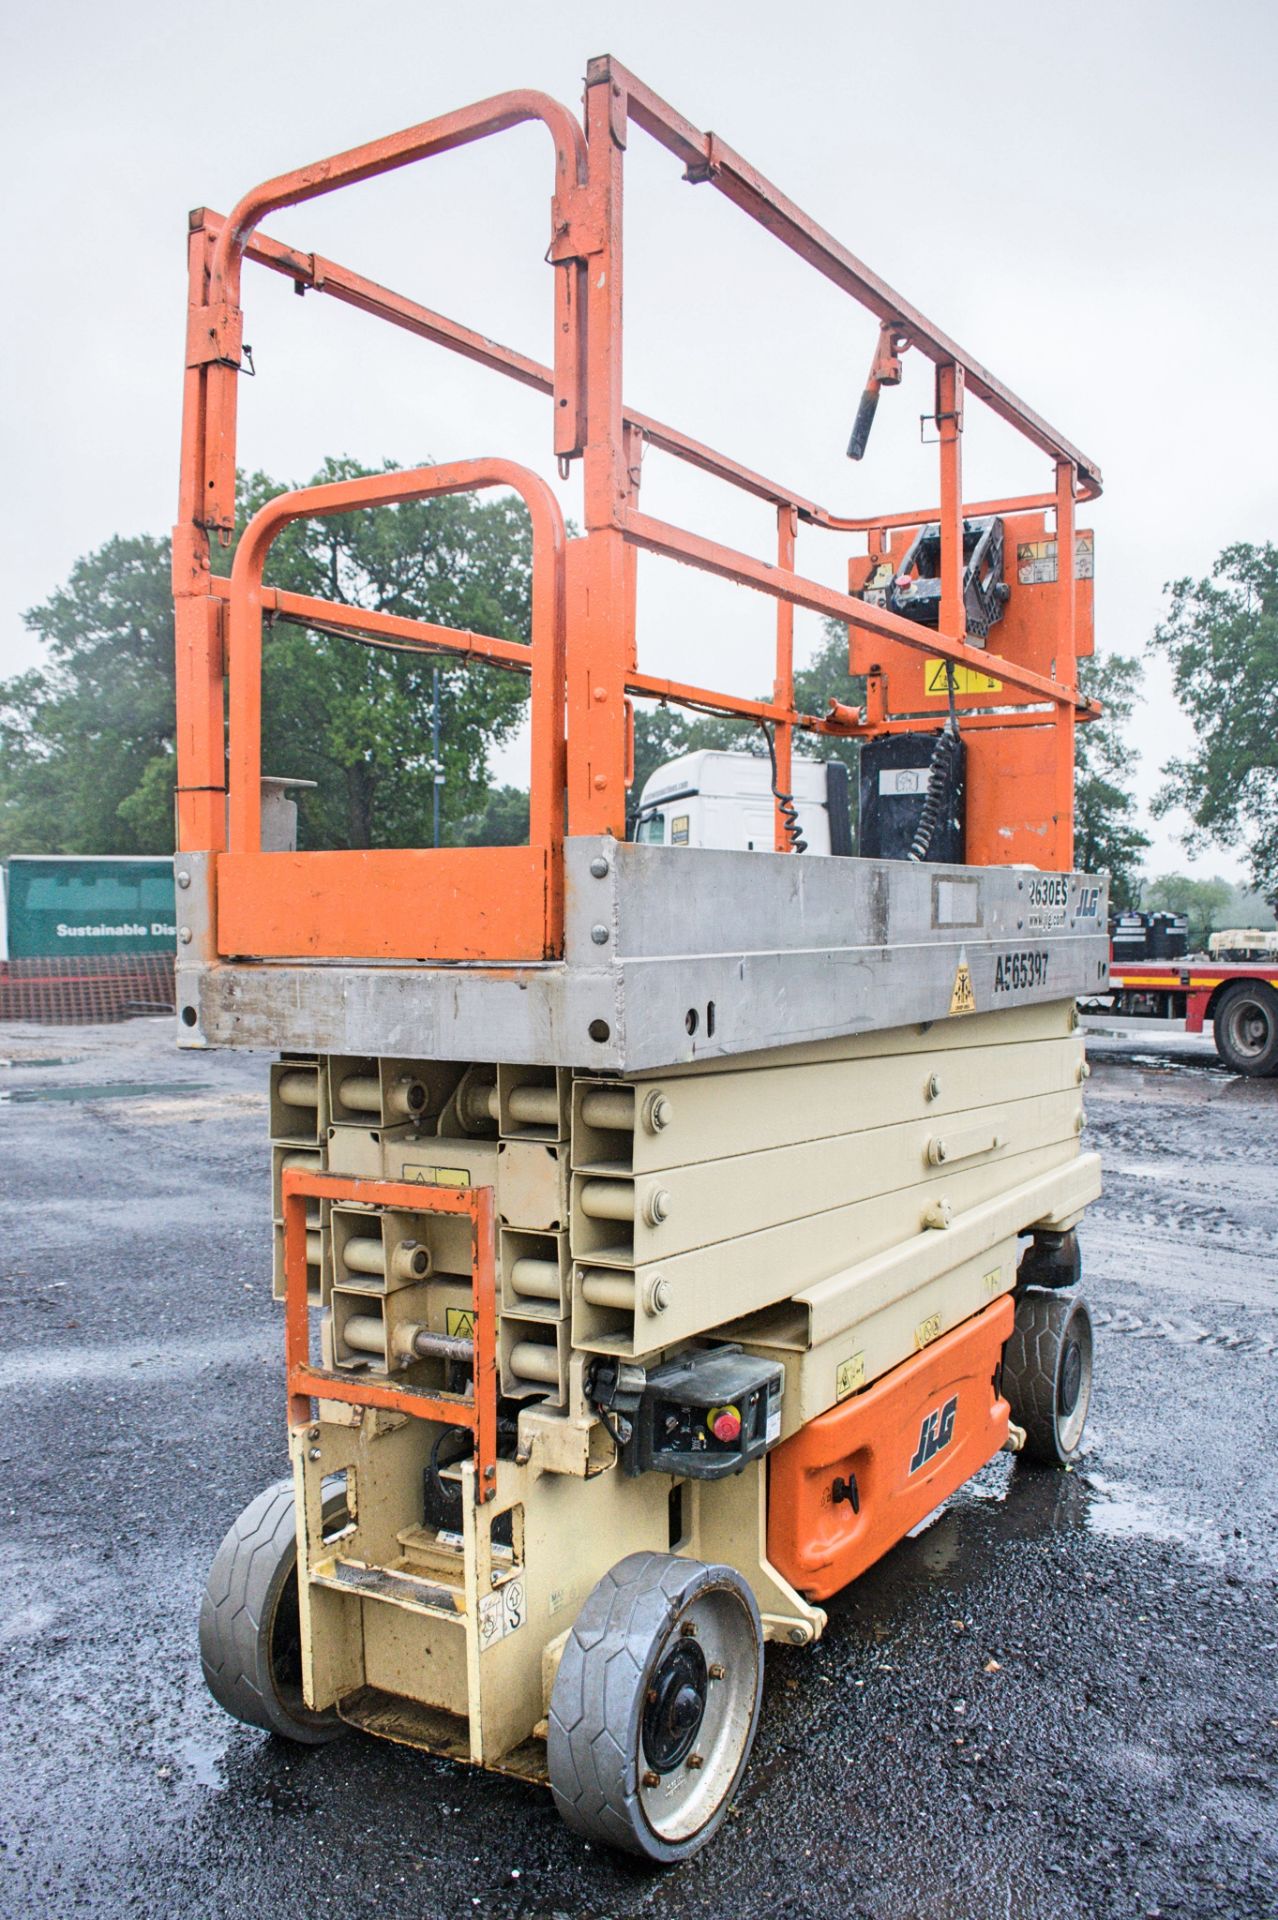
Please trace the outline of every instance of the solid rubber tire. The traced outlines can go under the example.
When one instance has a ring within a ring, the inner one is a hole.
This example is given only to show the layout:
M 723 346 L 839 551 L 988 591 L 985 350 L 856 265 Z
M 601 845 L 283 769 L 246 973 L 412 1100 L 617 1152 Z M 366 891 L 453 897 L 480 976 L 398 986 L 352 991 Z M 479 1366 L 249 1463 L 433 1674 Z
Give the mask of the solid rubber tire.
M 280 1604 L 295 1604 L 296 1544 L 295 1488 L 291 1477 L 267 1488 L 244 1510 L 226 1534 L 211 1566 L 200 1613 L 199 1636 L 203 1674 L 213 1698 L 234 1718 L 298 1744 L 317 1745 L 331 1741 L 346 1729 L 334 1712 L 315 1713 L 306 1706 L 298 1686 L 283 1685 L 272 1661 L 273 1638 Z M 327 1529 L 339 1521 L 345 1510 L 345 1494 L 326 1496 L 323 1517 Z
M 647 1550 L 627 1556 L 602 1577 L 588 1597 L 569 1635 L 552 1690 L 547 1741 L 550 1783 L 560 1814 L 571 1828 L 586 1837 L 663 1865 L 685 1859 L 709 1840 L 726 1815 L 747 1764 L 757 1727 L 763 1680 L 763 1634 L 757 1606 L 749 1586 L 734 1569 Z M 746 1733 L 733 1774 L 710 1814 L 694 1833 L 672 1841 L 657 1833 L 644 1816 L 638 1775 L 642 1720 L 649 1675 L 669 1644 L 674 1623 L 703 1595 L 726 1587 L 736 1596 L 750 1622 L 755 1657 Z
M 1062 1363 L 1071 1329 L 1080 1330 L 1086 1342 L 1083 1389 L 1090 1403 L 1094 1337 L 1090 1313 L 1084 1301 L 1076 1295 L 1027 1289 L 1016 1302 L 1014 1330 L 1003 1352 L 1002 1390 L 1010 1405 L 1012 1421 L 1024 1428 L 1027 1437 L 1020 1457 L 1039 1465 L 1064 1466 L 1076 1459 L 1086 1421 L 1087 1405 L 1072 1444 L 1063 1444 L 1058 1409 L 1058 1390 Z

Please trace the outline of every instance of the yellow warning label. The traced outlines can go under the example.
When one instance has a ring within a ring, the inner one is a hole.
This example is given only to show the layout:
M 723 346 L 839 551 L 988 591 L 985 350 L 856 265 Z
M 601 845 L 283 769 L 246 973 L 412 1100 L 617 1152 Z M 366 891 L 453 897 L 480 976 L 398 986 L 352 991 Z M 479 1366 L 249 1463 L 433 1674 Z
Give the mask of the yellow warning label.
M 431 1185 L 462 1188 L 470 1185 L 470 1175 L 468 1169 L 460 1168 L 432 1166 L 405 1162 L 402 1167 L 402 1180 L 409 1184 Z
M 1057 541 L 1052 538 L 1017 543 L 1017 581 L 1023 585 L 1050 584 L 1058 580 Z M 1094 578 L 1094 541 L 1092 532 L 1082 531 L 1075 535 L 1075 579 L 1090 579 Z
M 952 667 L 955 694 L 970 694 L 1002 691 L 1003 683 L 997 679 L 966 666 L 956 665 Z M 948 692 L 946 668 L 947 661 L 937 658 L 927 658 L 925 662 L 925 692 L 928 696 L 947 697 Z
M 959 1015 L 970 1014 L 976 1011 L 976 1000 L 965 948 L 961 953 L 954 981 L 949 1009 L 950 1015 Z
M 842 1400 L 865 1384 L 865 1352 L 859 1352 L 838 1365 L 836 1372 L 836 1398 Z
M 1002 1283 L 1003 1271 L 1001 1266 L 983 1274 L 983 1283 L 987 1294 L 992 1294 L 1000 1290 Z
M 916 1351 L 922 1350 L 939 1336 L 941 1331 L 941 1315 L 934 1314 L 921 1321 L 915 1329 L 914 1342 Z
M 453 1337 L 472 1337 L 474 1333 L 475 1321 L 474 1309 L 445 1308 L 446 1334 Z

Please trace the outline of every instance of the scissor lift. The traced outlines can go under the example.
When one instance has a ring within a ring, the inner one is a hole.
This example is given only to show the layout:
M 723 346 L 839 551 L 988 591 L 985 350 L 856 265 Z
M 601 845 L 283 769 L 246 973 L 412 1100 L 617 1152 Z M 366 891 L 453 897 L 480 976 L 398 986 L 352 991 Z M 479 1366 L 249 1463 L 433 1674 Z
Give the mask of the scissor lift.
M 1077 689 L 1076 661 L 1091 649 L 1090 536 L 1075 530 L 1076 505 L 1101 491 L 1095 466 L 731 150 L 606 57 L 589 63 L 583 120 L 539 92 L 507 93 L 265 183 L 223 216 L 192 216 L 181 505 L 174 543 L 179 698 L 178 1031 L 183 1046 L 270 1046 L 276 1290 L 284 1302 L 292 1479 L 263 1493 L 229 1532 L 210 1575 L 200 1634 L 209 1686 L 231 1713 L 296 1741 L 326 1741 L 348 1725 L 550 1785 L 570 1826 L 661 1862 L 704 1844 L 732 1802 L 758 1721 L 765 1640 L 811 1644 L 827 1621 L 822 1605 L 1004 1446 L 1049 1463 L 1074 1457 L 1086 1415 L 1092 1352 L 1073 1229 L 1100 1187 L 1096 1156 L 1081 1152 L 1083 1057 L 1074 1001 L 1107 981 L 1105 883 L 1072 871 L 1073 726 L 1095 711 Z M 656 139 L 695 185 L 720 192 L 880 323 L 852 453 L 907 350 L 934 364 L 940 498 L 922 510 L 844 517 L 626 405 L 621 389 L 623 168 L 636 133 Z M 524 847 L 293 851 L 262 832 L 261 667 L 264 618 L 525 672 L 531 683 L 531 833 Z M 269 502 L 240 535 L 229 580 L 210 570 L 211 544 L 232 542 L 245 259 L 545 393 L 560 476 L 582 475 L 581 534 L 569 538 L 554 489 L 522 464 L 486 457 L 304 489 Z M 540 363 L 260 228 L 279 210 L 527 122 L 543 124 L 554 152 L 548 259 L 554 306 L 554 364 Z M 288 521 L 485 488 L 514 491 L 533 527 L 532 633 L 523 643 L 312 599 L 263 584 L 271 543 Z M 862 740 L 957 729 L 965 746 L 965 863 L 795 856 L 788 799 L 795 732 Z M 625 842 L 633 700 L 680 702 L 763 727 L 775 758 L 775 851 L 736 853 Z M 775 691 L 754 701 L 645 673 L 636 657 L 636 578 L 641 553 L 668 556 L 772 599 L 776 610 Z M 644 449 L 681 459 L 774 510 L 776 547 L 757 557 L 650 516 L 639 503 Z M 975 398 L 1045 456 L 1050 485 L 1033 496 L 963 503 L 961 432 Z M 794 608 L 843 622 L 865 707 L 795 708 Z M 851 538 L 846 593 L 797 571 L 798 531 Z M 916 593 L 898 577 L 909 553 L 932 553 L 938 585 Z

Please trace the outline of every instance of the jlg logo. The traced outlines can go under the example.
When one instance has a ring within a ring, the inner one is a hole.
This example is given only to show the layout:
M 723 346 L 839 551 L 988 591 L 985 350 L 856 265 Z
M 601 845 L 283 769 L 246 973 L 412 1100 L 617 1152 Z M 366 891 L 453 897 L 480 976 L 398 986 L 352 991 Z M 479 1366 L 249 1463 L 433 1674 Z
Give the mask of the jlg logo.
M 911 1476 L 936 1456 L 952 1440 L 957 1410 L 957 1396 L 952 1396 L 944 1405 L 928 1413 L 922 1421 L 917 1448 L 908 1469 Z

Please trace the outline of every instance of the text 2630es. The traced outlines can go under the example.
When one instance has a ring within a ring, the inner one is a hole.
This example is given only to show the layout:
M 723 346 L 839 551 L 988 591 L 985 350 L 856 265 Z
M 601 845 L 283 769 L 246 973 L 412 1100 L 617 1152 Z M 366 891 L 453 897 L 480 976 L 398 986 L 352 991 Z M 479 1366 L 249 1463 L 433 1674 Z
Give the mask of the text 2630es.
M 1049 953 L 1045 950 L 1022 950 L 998 956 L 995 969 L 994 988 L 995 993 L 1019 991 L 1046 984 L 1048 974 Z

